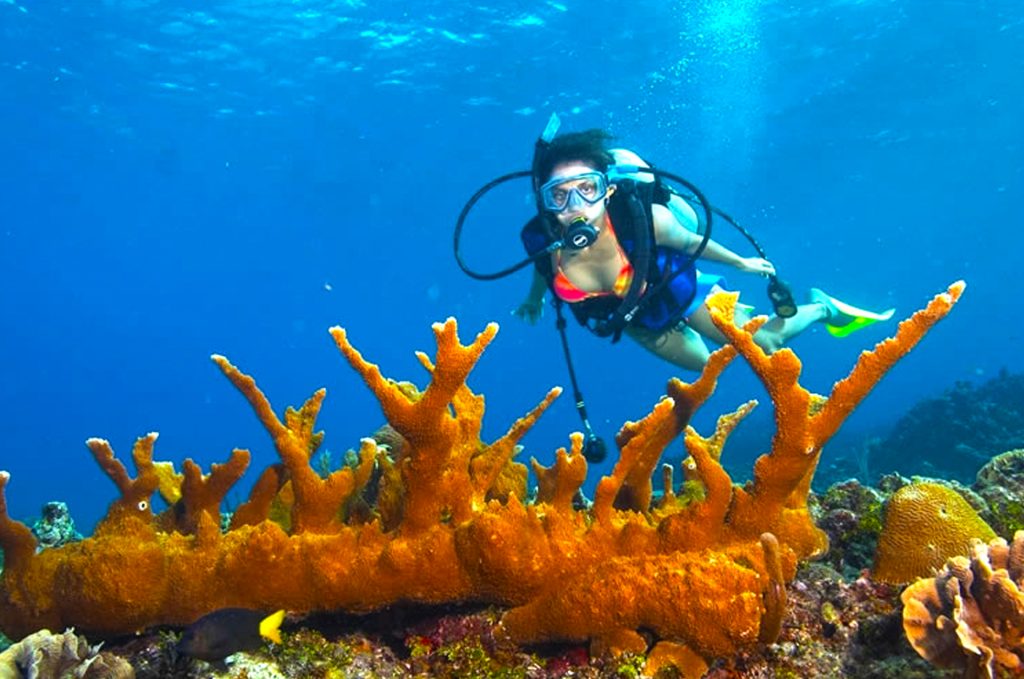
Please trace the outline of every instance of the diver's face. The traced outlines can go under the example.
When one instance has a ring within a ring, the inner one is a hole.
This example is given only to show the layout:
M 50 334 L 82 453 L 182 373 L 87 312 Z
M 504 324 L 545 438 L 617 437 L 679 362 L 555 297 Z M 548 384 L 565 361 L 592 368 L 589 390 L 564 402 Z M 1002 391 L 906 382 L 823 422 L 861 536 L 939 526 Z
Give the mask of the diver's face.
M 602 219 L 606 211 L 606 202 L 614 190 L 614 186 L 608 186 L 600 171 L 579 161 L 569 161 L 555 166 L 545 186 L 552 187 L 548 190 L 552 195 L 552 200 L 565 207 L 553 212 L 561 225 L 565 227 L 582 218 L 592 224 Z M 566 182 L 558 182 L 558 178 L 566 178 Z M 596 182 L 594 175 L 600 176 Z

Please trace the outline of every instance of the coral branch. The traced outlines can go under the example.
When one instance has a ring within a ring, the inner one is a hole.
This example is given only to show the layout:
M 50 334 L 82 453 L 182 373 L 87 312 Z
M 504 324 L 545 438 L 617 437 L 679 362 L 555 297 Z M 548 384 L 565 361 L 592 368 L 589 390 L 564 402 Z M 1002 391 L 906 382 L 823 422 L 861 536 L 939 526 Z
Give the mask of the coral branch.
M 764 561 L 769 583 L 764 592 L 765 615 L 762 619 L 759 635 L 760 642 L 771 643 L 778 639 L 786 606 L 786 596 L 785 581 L 782 570 L 780 546 L 775 536 L 766 532 L 760 536 L 760 541 L 764 554 Z
M 234 529 L 247 525 L 255 525 L 269 519 L 271 506 L 282 486 L 284 474 L 283 465 L 275 464 L 266 468 L 260 476 L 250 493 L 248 500 L 240 505 L 233 514 L 230 527 Z
M 548 468 L 542 466 L 534 459 L 530 460 L 538 481 L 537 502 L 550 504 L 554 511 L 567 515 L 571 513 L 573 500 L 586 478 L 587 463 L 582 453 L 584 442 L 583 434 L 576 432 L 571 435 L 571 452 L 567 453 L 564 447 L 556 450 L 556 459 L 554 465 Z
M 213 464 L 209 476 L 204 476 L 200 468 L 189 458 L 183 464 L 184 481 L 182 491 L 182 506 L 181 519 L 177 527 L 183 532 L 194 534 L 198 528 L 201 514 L 206 514 L 219 525 L 220 521 L 220 506 L 229 489 L 242 477 L 250 462 L 251 457 L 248 450 L 234 449 L 227 464 Z
M 550 390 L 543 401 L 529 413 L 515 422 L 505 435 L 496 441 L 471 460 L 471 474 L 474 484 L 473 505 L 476 510 L 481 507 L 488 494 L 494 486 L 502 470 L 513 458 L 519 441 L 561 393 L 562 389 L 557 387 Z
M 674 400 L 667 398 L 657 403 L 651 413 L 638 423 L 627 423 L 624 428 L 630 433 L 617 439 L 628 441 L 621 450 L 619 459 L 610 475 L 600 479 L 595 494 L 593 511 L 596 521 L 609 522 L 613 505 L 617 508 L 645 511 L 649 508 L 652 489 L 651 474 L 660 457 L 661 452 L 678 433 L 678 425 L 674 415 Z
M 3 551 L 6 569 L 18 571 L 27 567 L 36 549 L 37 541 L 29 528 L 20 522 L 11 519 L 8 513 L 6 497 L 6 486 L 10 479 L 10 473 L 6 471 L 0 471 L 0 547 Z
M 621 481 L 608 482 L 607 489 L 617 487 L 614 503 L 614 508 L 647 511 L 653 494 L 652 475 L 664 448 L 684 430 L 695 412 L 711 396 L 722 372 L 737 355 L 735 349 L 726 345 L 712 354 L 705 369 L 694 383 L 688 384 L 672 377 L 667 386 L 667 403 L 671 403 L 671 419 L 667 418 L 668 413 L 659 411 L 660 406 L 643 420 L 637 423 L 627 422 L 616 436 L 616 443 L 624 453 L 620 457 L 620 464 L 628 460 L 629 468 L 621 470 L 617 466 L 613 476 L 621 471 L 625 472 Z M 600 505 L 599 514 L 605 511 L 601 485 L 599 484 L 595 505 Z
M 694 462 L 694 476 L 703 483 L 705 490 L 705 499 L 694 512 L 699 515 L 699 520 L 710 525 L 719 525 L 723 523 L 731 502 L 732 494 L 732 481 L 719 461 L 720 449 L 716 449 L 710 440 L 701 437 L 691 428 L 685 438 L 686 447 Z
M 90 438 L 86 442 L 98 464 L 104 472 L 116 485 L 122 496 L 128 495 L 132 490 L 133 481 L 130 477 L 123 463 L 116 459 L 112 447 L 107 440 L 96 438 Z
M 436 323 L 432 326 L 437 342 L 437 363 L 440 368 L 439 374 L 435 374 L 423 396 L 419 405 L 429 412 L 446 409 L 459 388 L 464 385 L 469 374 L 486 347 L 492 341 L 498 330 L 497 323 L 489 323 L 483 332 L 479 333 L 470 345 L 461 345 L 457 335 L 457 324 L 453 318 L 448 318 L 444 324 Z
M 946 316 L 961 296 L 966 286 L 966 282 L 958 281 L 949 286 L 947 292 L 934 297 L 926 307 L 899 324 L 896 335 L 879 343 L 871 352 L 864 353 L 848 377 L 836 383 L 824 407 L 811 421 L 811 435 L 814 440 L 824 442 L 834 434 L 849 415 L 878 383 L 891 367 L 910 351 L 936 323 Z
M 681 432 L 691 420 L 693 415 L 714 392 L 719 378 L 724 371 L 737 356 L 736 349 L 728 344 L 714 351 L 709 357 L 707 364 L 697 380 L 688 384 L 676 378 L 670 379 L 665 394 L 676 402 L 676 414 Z
M 947 313 L 963 291 L 963 282 L 953 284 L 946 293 L 936 296 L 925 309 L 900 325 L 896 337 L 881 343 L 874 352 L 863 353 L 849 377 L 837 384 L 827 402 L 822 403 L 796 382 L 801 370 L 799 359 L 787 348 L 768 356 L 754 341 L 752 334 L 736 328 L 730 321 L 734 312 L 735 295 L 715 294 L 708 303 L 713 321 L 748 362 L 769 392 L 775 409 L 776 431 L 770 455 L 761 456 L 755 463 L 754 482 L 750 488 L 736 490 L 730 522 L 739 533 L 750 539 L 767 527 L 783 544 L 798 545 L 797 553 L 819 554 L 827 548 L 827 540 L 822 532 L 814 528 L 805 507 L 810 480 L 824 444 L 851 411 L 895 362 L 914 346 L 924 333 Z M 774 516 L 764 515 L 769 506 Z
M 137 478 L 130 478 L 124 465 L 116 458 L 109 442 L 103 439 L 89 438 L 86 443 L 100 467 L 114 482 L 121 494 L 120 498 L 112 503 L 105 517 L 96 530 L 102 532 L 108 525 L 114 530 L 123 530 L 122 520 L 137 518 L 147 522 L 152 519 L 151 495 L 159 488 L 159 478 L 153 464 L 153 447 L 158 435 L 154 432 L 136 440 L 133 449 L 133 457 L 137 470 Z
M 356 487 L 355 478 L 351 469 L 338 470 L 327 479 L 321 479 L 310 466 L 310 458 L 323 436 L 313 433 L 313 425 L 326 395 L 326 389 L 319 389 L 298 411 L 288 409 L 284 424 L 277 417 L 269 401 L 256 384 L 254 379 L 240 371 L 223 356 L 215 354 L 212 358 L 222 371 L 249 401 L 261 422 L 271 435 L 278 453 L 288 472 L 295 498 L 291 519 L 292 530 L 296 532 L 326 532 L 341 522 L 340 510 Z M 364 459 L 362 464 L 372 464 L 372 459 L 369 463 Z
M 389 422 L 419 454 L 401 459 L 400 471 L 404 490 L 403 520 L 402 530 L 408 533 L 422 532 L 444 518 L 462 521 L 472 515 L 473 507 L 469 463 L 478 451 L 479 422 L 482 415 L 482 399 L 473 396 L 465 387 L 465 380 L 483 351 L 497 333 L 497 324 L 491 324 L 466 347 L 458 341 L 454 318 L 443 324 L 434 324 L 433 328 L 437 343 L 437 357 L 430 385 L 419 397 L 412 400 L 400 386 L 383 378 L 378 367 L 369 363 L 351 346 L 343 329 L 335 327 L 330 331 L 340 351 L 376 395 Z M 449 406 L 456 402 L 456 416 L 452 415 Z
M 663 504 L 668 504 L 674 502 L 676 498 L 674 486 L 674 471 L 672 465 L 668 464 L 662 464 L 662 471 L 663 497 Z

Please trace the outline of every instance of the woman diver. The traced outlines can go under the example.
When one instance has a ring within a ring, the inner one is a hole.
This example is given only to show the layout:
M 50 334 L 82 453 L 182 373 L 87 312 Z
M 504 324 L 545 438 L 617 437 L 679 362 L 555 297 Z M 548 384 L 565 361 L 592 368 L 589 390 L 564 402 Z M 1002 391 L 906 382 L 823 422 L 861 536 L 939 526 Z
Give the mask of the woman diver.
M 513 313 L 533 324 L 541 316 L 547 290 L 567 304 L 579 321 L 604 336 L 625 334 L 660 358 L 685 369 L 700 371 L 710 356 L 705 339 L 721 344 L 727 340 L 712 322 L 705 301 L 708 295 L 722 289 L 722 277 L 697 272 L 694 259 L 723 263 L 743 272 L 774 277 L 775 267 L 762 257 L 743 257 L 698 233 L 698 215 L 684 199 L 667 191 L 649 174 L 622 172 L 621 168 L 647 167 L 645 162 L 630 151 L 607 148 L 611 137 L 600 129 L 554 136 L 548 143 L 538 146 L 532 174 L 541 213 L 523 228 L 521 237 L 529 255 L 536 256 L 534 278 L 526 299 Z M 813 288 L 810 303 L 789 308 L 785 317 L 776 313 L 758 330 L 753 339 L 769 354 L 816 322 L 825 322 L 832 334 L 842 335 L 891 316 L 892 310 L 880 315 L 849 306 Z M 607 327 L 607 320 L 632 295 L 636 303 L 613 327 Z M 751 318 L 751 307 L 737 304 L 735 322 L 741 326 Z M 537 256 L 546 249 L 551 254 Z

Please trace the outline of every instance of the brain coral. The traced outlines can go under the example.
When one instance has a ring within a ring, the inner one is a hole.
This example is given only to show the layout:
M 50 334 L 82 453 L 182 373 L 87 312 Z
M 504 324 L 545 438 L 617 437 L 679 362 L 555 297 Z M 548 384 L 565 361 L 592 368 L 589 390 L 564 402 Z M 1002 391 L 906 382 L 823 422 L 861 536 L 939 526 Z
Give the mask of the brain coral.
M 962 496 L 948 487 L 933 483 L 916 483 L 905 486 L 894 493 L 887 503 L 884 526 L 879 539 L 873 576 L 878 581 L 900 584 L 932 575 L 952 556 L 968 554 L 972 539 L 990 540 L 996 537 L 995 533 L 978 515 Z

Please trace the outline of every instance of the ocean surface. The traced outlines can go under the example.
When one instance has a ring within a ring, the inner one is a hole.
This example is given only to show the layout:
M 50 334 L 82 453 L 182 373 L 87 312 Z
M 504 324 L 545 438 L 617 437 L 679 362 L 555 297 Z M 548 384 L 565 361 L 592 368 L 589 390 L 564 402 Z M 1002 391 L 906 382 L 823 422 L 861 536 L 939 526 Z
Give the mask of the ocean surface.
M 1024 245 L 1024 5 L 1015 1 L 594 1 L 496 2 L 90 0 L 66 3 L 0 0 L 0 468 L 12 472 L 7 494 L 11 515 L 30 520 L 46 500 L 63 499 L 87 531 L 118 493 L 83 445 L 88 436 L 107 438 L 127 467 L 135 438 L 158 430 L 157 459 L 221 462 L 235 446 L 253 451 L 253 466 L 232 499 L 240 502 L 259 469 L 277 459 L 270 440 L 245 401 L 208 358 L 218 352 L 255 377 L 280 414 L 323 386 L 329 390 L 319 424 L 336 459 L 384 422 L 378 404 L 337 351 L 326 329 L 344 325 L 355 345 L 389 377 L 427 384 L 414 351 L 434 352 L 431 323 L 455 316 L 465 342 L 492 320 L 502 328 L 469 380 L 488 399 L 484 438 L 495 439 L 557 384 L 566 392 L 524 440 L 524 453 L 546 464 L 579 426 L 551 310 L 536 328 L 510 315 L 529 287 L 529 272 L 486 284 L 463 275 L 453 257 L 453 227 L 463 205 L 479 187 L 498 175 L 528 168 L 534 142 L 553 112 L 567 131 L 603 127 L 648 160 L 691 181 L 753 233 L 801 300 L 813 285 L 851 303 L 908 315 L 959 278 L 969 283 L 960 305 L 882 383 L 841 432 L 846 438 L 877 436 L 920 399 L 938 395 L 956 383 L 1024 369 L 1020 260 Z M 613 346 L 572 325 L 570 339 L 592 422 L 608 441 L 621 424 L 649 412 L 672 375 L 693 379 L 626 341 Z M 480 270 L 497 270 L 523 259 L 517 232 L 533 210 L 526 180 L 490 192 L 470 215 L 463 234 L 464 255 Z M 740 481 L 771 436 L 771 407 L 747 368 L 736 365 L 696 422 L 705 431 L 718 415 L 753 397 L 763 400 L 724 459 Z M 805 363 L 804 385 L 822 393 L 849 371 L 859 353 L 895 331 L 895 319 L 839 340 L 816 327 L 791 343 Z M 763 279 L 709 265 L 760 310 L 768 310 Z M 736 232 L 720 223 L 712 235 L 737 251 L 753 254 Z

